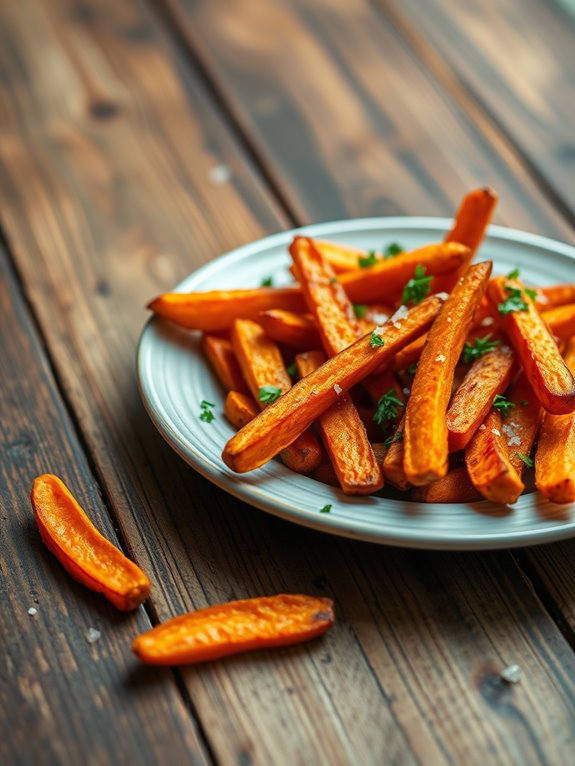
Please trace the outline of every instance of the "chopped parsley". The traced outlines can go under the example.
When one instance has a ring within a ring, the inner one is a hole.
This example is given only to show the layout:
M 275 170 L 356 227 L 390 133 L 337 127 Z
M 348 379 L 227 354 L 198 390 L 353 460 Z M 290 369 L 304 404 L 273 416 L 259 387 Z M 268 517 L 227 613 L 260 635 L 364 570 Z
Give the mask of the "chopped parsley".
M 294 362 L 287 367 L 287 372 L 290 377 L 296 377 L 298 373 L 296 363 Z
M 330 277 L 329 282 L 331 284 L 336 284 L 338 282 L 337 277 L 333 276 L 334 277 Z
M 461 358 L 464 363 L 469 363 L 481 357 L 486 353 L 491 351 L 500 344 L 500 340 L 490 340 L 492 335 L 491 333 L 481 338 L 477 337 L 473 343 L 465 342 Z
M 508 274 L 507 275 L 507 279 L 512 280 L 518 279 L 520 275 L 520 271 L 519 268 L 516 268 L 513 270 Z
M 375 251 L 368 251 L 367 256 L 358 256 L 358 264 L 360 268 L 369 268 L 375 265 L 378 260 Z
M 201 410 L 201 414 L 199 415 L 199 419 L 207 423 L 211 422 L 216 418 L 211 409 L 211 408 L 215 407 L 215 404 L 205 400 L 200 403 Z
M 394 389 L 390 389 L 387 393 L 380 397 L 373 418 L 374 422 L 381 426 L 387 421 L 396 419 L 399 413 L 399 409 L 404 407 L 404 403 L 398 397 Z
M 353 304 L 353 308 L 355 315 L 358 319 L 364 318 L 367 312 L 369 306 L 365 305 L 357 304 Z
M 385 342 L 383 338 L 374 331 L 371 335 L 370 342 L 370 346 L 373 347 L 380 347 L 385 346 Z
M 426 272 L 426 268 L 419 263 L 415 270 L 414 276 L 408 281 L 403 290 L 402 301 L 405 306 L 409 303 L 418 304 L 429 294 L 432 276 L 425 276 Z
M 506 300 L 498 305 L 498 310 L 500 314 L 507 315 L 510 313 L 528 311 L 530 306 L 523 300 L 522 290 L 514 287 L 510 285 L 506 285 L 504 290 L 510 294 L 506 299 Z
M 273 286 L 273 278 L 272 276 L 268 276 L 261 281 L 261 286 L 264 287 L 269 287 Z
M 534 466 L 534 459 L 525 453 L 517 452 L 517 455 L 528 468 L 533 468 Z
M 332 508 L 332 504 L 326 504 L 321 508 L 319 512 L 322 513 L 328 513 L 330 512 Z
M 282 388 L 269 385 L 264 385 L 259 388 L 258 395 L 258 400 L 263 404 L 270 404 L 276 401 L 282 394 Z
M 419 363 L 415 362 L 408 366 L 408 373 L 413 376 L 415 375 L 417 368 L 418 364 Z
M 537 290 L 530 288 L 524 288 L 524 291 L 529 298 L 534 302 L 537 298 Z
M 398 431 L 392 436 L 391 436 L 384 441 L 384 446 L 388 448 L 394 444 L 403 441 L 404 435 L 404 431 Z
M 387 245 L 383 250 L 383 258 L 386 260 L 395 257 L 400 254 L 404 252 L 404 248 L 400 244 L 396 242 L 392 242 Z
M 510 410 L 517 406 L 503 395 L 496 395 L 493 402 L 493 408 L 497 409 L 502 413 L 504 417 L 508 414 Z

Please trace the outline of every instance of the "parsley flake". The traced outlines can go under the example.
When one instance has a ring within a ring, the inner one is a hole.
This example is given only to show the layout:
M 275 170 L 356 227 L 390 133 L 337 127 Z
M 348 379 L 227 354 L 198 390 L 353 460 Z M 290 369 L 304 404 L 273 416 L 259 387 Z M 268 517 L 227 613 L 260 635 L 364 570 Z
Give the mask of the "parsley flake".
M 418 364 L 419 363 L 415 362 L 408 366 L 408 373 L 413 376 L 415 375 L 417 368 Z
M 367 256 L 358 256 L 358 264 L 360 268 L 369 268 L 375 265 L 378 261 L 375 251 L 368 251 Z
M 353 308 L 355 315 L 358 319 L 364 318 L 366 314 L 368 309 L 367 305 L 355 304 L 353 304 Z
M 215 404 L 205 400 L 201 401 L 200 406 L 202 411 L 198 418 L 202 421 L 208 423 L 212 422 L 216 418 L 210 408 L 215 407 Z
M 469 363 L 481 357 L 486 353 L 491 351 L 500 344 L 500 340 L 490 340 L 492 335 L 491 333 L 481 338 L 477 337 L 473 343 L 465 342 L 461 358 L 464 363 Z
M 330 277 L 329 282 L 331 284 L 336 284 L 338 282 L 337 277 L 333 276 L 334 277 Z
M 404 252 L 403 246 L 396 242 L 392 242 L 387 245 L 383 250 L 383 258 L 386 260 L 395 257 L 400 254 Z
M 528 468 L 533 468 L 534 466 L 534 459 L 525 453 L 517 452 L 517 455 Z
M 272 276 L 268 276 L 261 281 L 261 286 L 264 287 L 269 287 L 273 286 L 273 278 Z
M 530 288 L 524 288 L 524 291 L 527 296 L 534 302 L 537 298 L 537 290 Z
M 374 332 L 373 332 L 370 339 L 370 346 L 373 347 L 381 347 L 385 346 L 385 342 L 383 338 L 379 335 Z
M 401 399 L 397 396 L 396 391 L 392 388 L 378 400 L 376 410 L 373 416 L 373 419 L 375 423 L 381 426 L 387 421 L 396 419 L 399 412 L 399 408 L 403 408 L 404 404 Z
M 388 448 L 394 444 L 398 443 L 403 441 L 404 435 L 404 431 L 398 431 L 392 436 L 388 438 L 383 442 L 384 446 Z
M 403 290 L 402 301 L 405 306 L 410 302 L 414 305 L 419 303 L 429 294 L 432 276 L 425 276 L 427 269 L 419 263 L 415 268 L 414 276 L 408 281 Z
M 501 314 L 506 315 L 510 313 L 516 312 L 529 311 L 529 306 L 523 299 L 522 290 L 506 284 L 505 289 L 509 294 L 505 301 L 498 305 L 498 310 Z
M 520 275 L 520 271 L 519 268 L 516 268 L 513 270 L 508 274 L 507 275 L 507 279 L 512 280 L 518 279 Z
M 264 385 L 259 388 L 258 395 L 258 400 L 263 404 L 270 404 L 276 401 L 282 394 L 282 388 L 269 385 Z
M 321 508 L 319 512 L 322 513 L 328 513 L 330 512 L 332 508 L 332 504 L 326 504 Z
M 508 414 L 510 410 L 516 406 L 515 403 L 512 402 L 506 397 L 502 395 L 496 395 L 493 402 L 493 408 L 498 410 L 502 413 L 504 417 Z
M 294 362 L 287 367 L 287 372 L 290 377 L 296 377 L 298 373 L 296 363 Z

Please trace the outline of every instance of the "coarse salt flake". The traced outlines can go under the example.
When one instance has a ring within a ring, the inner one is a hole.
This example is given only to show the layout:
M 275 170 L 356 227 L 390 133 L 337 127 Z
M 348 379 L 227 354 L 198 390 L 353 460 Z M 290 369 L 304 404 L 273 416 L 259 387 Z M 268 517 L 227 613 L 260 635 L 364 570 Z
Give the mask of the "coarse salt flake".
M 378 325 L 374 328 L 373 333 L 374 334 L 380 336 L 384 330 L 384 326 L 382 325 Z
M 409 312 L 408 308 L 404 305 L 401 305 L 392 316 L 390 319 L 391 323 L 397 328 L 399 328 L 401 321 L 407 317 Z
M 86 632 L 85 637 L 88 643 L 93 643 L 99 640 L 101 636 L 101 631 L 98 630 L 90 626 Z
M 31 616 L 33 616 L 37 614 L 37 609 L 33 607 L 30 607 L 28 610 L 28 614 Z
M 446 359 L 446 356 L 442 354 L 439 354 L 435 359 L 436 363 L 437 362 L 443 363 Z
M 338 396 L 341 394 L 343 389 L 336 383 L 335 385 L 334 383 L 333 389 Z
M 406 396 L 410 394 L 410 389 L 406 387 L 407 388 L 403 388 L 403 392 Z
M 500 675 L 503 681 L 510 684 L 514 684 L 518 683 L 521 677 L 522 673 L 521 669 L 517 664 L 512 664 L 507 667 L 502 671 Z
M 452 322 L 452 318 L 451 317 L 447 317 L 447 322 L 450 323 Z
M 482 431 L 486 430 L 486 428 L 485 424 L 481 424 L 479 427 L 479 430 Z
M 384 324 L 389 319 L 389 315 L 382 312 L 371 312 L 369 317 L 374 324 L 380 325 Z
M 483 327 L 487 327 L 493 324 L 495 320 L 494 321 L 494 317 L 488 316 L 481 320 L 480 325 Z
M 507 445 L 511 447 L 512 446 L 519 446 L 521 443 L 521 438 L 518 436 L 514 436 L 510 438 L 509 438 L 507 442 Z
M 497 436 L 501 436 L 501 432 L 498 429 L 494 428 L 492 430 L 491 428 L 491 433 L 492 433 Z
M 208 173 L 208 177 L 211 183 L 215 185 L 222 185 L 230 181 L 232 177 L 232 169 L 228 165 L 222 164 L 211 167 Z
M 449 296 L 449 294 L 445 292 L 441 292 L 439 293 L 438 293 L 434 296 L 436 297 L 443 301 L 447 300 Z

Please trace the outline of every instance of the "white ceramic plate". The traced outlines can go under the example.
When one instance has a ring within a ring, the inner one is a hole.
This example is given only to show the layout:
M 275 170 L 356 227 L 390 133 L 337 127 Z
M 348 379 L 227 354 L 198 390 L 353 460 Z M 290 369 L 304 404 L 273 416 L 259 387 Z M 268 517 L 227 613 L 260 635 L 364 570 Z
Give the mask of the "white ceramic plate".
M 161 434 L 183 459 L 220 488 L 256 507 L 296 523 L 341 536 L 400 546 L 436 549 L 484 549 L 536 544 L 569 537 L 575 534 L 575 504 L 560 511 L 536 492 L 524 495 L 510 509 L 487 502 L 456 505 L 422 504 L 380 497 L 350 498 L 339 490 L 294 473 L 276 460 L 249 474 L 236 475 L 226 467 L 220 457 L 223 446 L 233 432 L 222 413 L 224 392 L 200 353 L 199 333 L 182 330 L 156 317 L 146 325 L 140 341 L 137 364 L 141 394 L 148 413 Z M 492 226 L 478 256 L 494 260 L 495 273 L 507 273 L 518 266 L 525 282 L 540 285 L 574 281 L 575 248 L 558 242 L 522 232 Z M 287 247 L 296 232 L 290 231 L 271 236 L 233 251 L 200 268 L 174 289 L 181 292 L 258 286 L 265 276 L 272 275 L 276 285 L 290 281 Z M 451 219 L 421 218 L 374 218 L 328 223 L 301 228 L 299 232 L 368 249 L 380 249 L 389 242 L 400 242 L 407 250 L 442 239 L 451 224 Z M 201 400 L 216 402 L 214 422 L 208 424 L 199 419 Z M 327 504 L 333 505 L 330 514 L 318 512 Z

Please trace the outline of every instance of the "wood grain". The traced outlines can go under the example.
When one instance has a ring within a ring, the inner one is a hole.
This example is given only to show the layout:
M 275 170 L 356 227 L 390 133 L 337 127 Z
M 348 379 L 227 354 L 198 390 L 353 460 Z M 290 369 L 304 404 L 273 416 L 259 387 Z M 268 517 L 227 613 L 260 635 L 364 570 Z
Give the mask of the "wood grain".
M 209 763 L 171 674 L 140 667 L 129 651 L 132 639 L 151 625 L 142 607 L 133 614 L 121 614 L 101 598 L 74 582 L 42 544 L 33 517 L 29 496 L 34 477 L 50 471 L 65 479 L 100 530 L 117 543 L 117 536 L 63 404 L 14 279 L 7 268 L 4 250 L 0 250 L 0 381 L 0 435 L 2 450 L 0 481 L 2 540 L 0 606 L 0 643 L 3 649 L 0 676 L 0 763 L 12 765 L 26 764 L 131 763 L 154 764 Z M 90 627 L 100 631 L 101 637 L 91 644 L 86 639 Z M 30 607 L 38 611 L 30 616 Z
M 441 87 L 396 29 L 368 0 L 274 0 L 261 5 L 247 0 L 160 0 L 168 8 L 227 105 L 301 222 L 380 214 L 451 215 L 462 195 L 475 186 L 492 185 L 501 195 L 494 221 L 574 242 L 573 231 L 534 184 L 518 156 L 478 108 L 468 115 L 450 92 Z M 420 14 L 425 15 L 426 3 L 420 5 Z
M 3 114 L 0 190 L 2 216 L 24 284 L 113 511 L 134 556 L 154 580 L 152 605 L 158 618 L 228 599 L 287 591 L 328 594 L 336 600 L 338 625 L 325 639 L 306 646 L 240 657 L 183 671 L 182 676 L 212 749 L 223 763 L 405 764 L 432 763 L 552 764 L 571 753 L 575 667 L 574 655 L 509 555 L 454 556 L 400 552 L 329 538 L 279 521 L 238 503 L 199 477 L 168 449 L 150 424 L 138 399 L 133 366 L 135 345 L 144 320 L 143 304 L 193 267 L 235 245 L 283 226 L 286 220 L 217 113 L 194 70 L 184 63 L 137 0 L 75 4 L 67 0 L 23 0 L 2 8 L 0 62 Z M 380 132 L 351 131 L 328 114 L 342 139 L 342 168 L 336 154 L 323 156 L 294 130 L 311 95 L 287 113 L 282 136 L 293 143 L 294 176 L 281 187 L 307 215 L 332 217 L 390 211 L 396 205 L 407 212 L 448 212 L 486 167 L 496 172 L 500 157 L 451 107 L 415 66 L 433 104 L 437 98 L 456 147 L 443 174 L 431 160 L 422 171 L 412 149 L 423 140 L 432 155 L 437 144 L 421 135 L 385 142 L 384 117 L 377 117 Z M 540 225 L 562 231 L 562 221 L 527 182 L 524 201 L 510 196 L 510 220 L 531 214 Z M 402 168 L 382 194 L 382 167 L 371 169 L 363 137 L 389 168 Z M 524 679 L 518 687 L 503 686 L 498 672 L 512 661 L 524 667 Z M 331 98 L 345 110 L 351 87 L 334 79 Z M 334 46 L 303 29 L 327 62 Z M 368 122 L 380 113 L 364 95 L 351 117 L 367 110 Z M 321 183 L 308 189 L 309 174 L 294 174 L 306 163 L 319 171 Z M 295 62 L 309 49 L 298 47 L 302 23 L 292 24 Z M 234 29 L 252 40 L 252 20 L 248 14 Z M 524 184 L 508 170 L 508 189 Z M 270 76 L 268 95 L 282 90 Z M 233 8 L 227 6 L 220 18 L 224 27 Z M 275 35 L 266 48 L 273 57 Z

